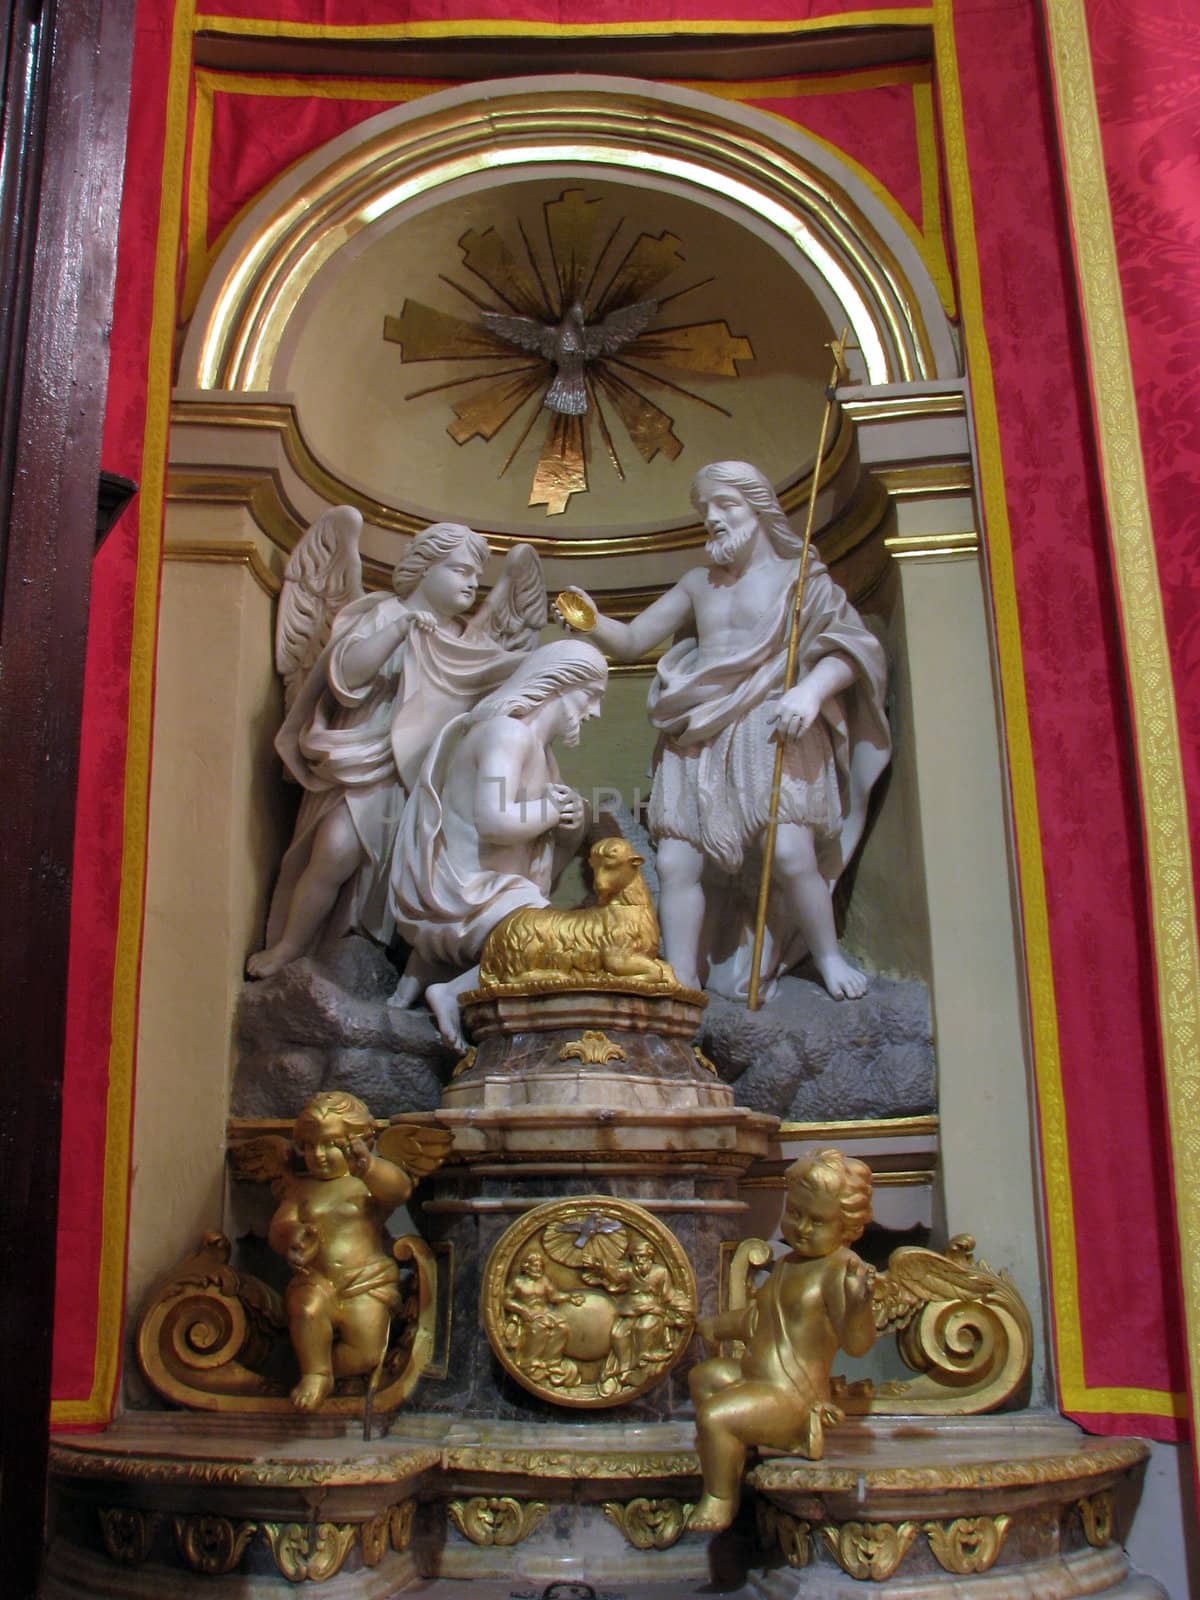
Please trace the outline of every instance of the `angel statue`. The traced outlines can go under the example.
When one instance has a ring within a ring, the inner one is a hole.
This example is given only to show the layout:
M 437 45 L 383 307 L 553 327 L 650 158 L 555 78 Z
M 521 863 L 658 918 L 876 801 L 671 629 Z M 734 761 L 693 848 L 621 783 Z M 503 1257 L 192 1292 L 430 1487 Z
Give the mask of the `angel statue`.
M 443 1128 L 416 1123 L 385 1124 L 376 1138 L 376 1122 L 361 1100 L 344 1091 L 327 1091 L 310 1098 L 294 1124 L 293 1142 L 304 1171 L 295 1172 L 285 1138 L 268 1135 L 256 1141 L 257 1173 L 274 1179 L 278 1204 L 270 1225 L 268 1241 L 294 1271 L 285 1294 L 289 1331 L 301 1374 L 290 1396 L 297 1410 L 316 1410 L 333 1392 L 336 1378 L 365 1375 L 371 1393 L 385 1362 L 392 1319 L 401 1306 L 399 1266 L 388 1249 L 383 1226 L 391 1213 L 409 1199 L 416 1180 L 438 1167 L 448 1152 L 452 1135 Z
M 352 506 L 337 506 L 326 512 L 305 535 L 288 562 L 278 610 L 275 665 L 285 680 L 287 712 L 275 743 L 286 770 L 305 789 L 292 841 L 283 859 L 269 914 L 266 947 L 247 961 L 247 976 L 262 979 L 341 934 L 358 930 L 386 945 L 394 930 L 387 893 L 396 833 L 405 797 L 438 730 L 502 684 L 523 660 L 547 618 L 546 598 L 540 563 L 531 546 L 515 545 L 507 557 L 499 580 L 479 609 L 470 615 L 490 550 L 483 537 L 459 523 L 436 523 L 418 535 L 392 573 L 393 593 L 364 593 L 358 548 L 363 518 Z M 397 990 L 397 1003 L 412 1003 L 420 987 L 414 969 Z

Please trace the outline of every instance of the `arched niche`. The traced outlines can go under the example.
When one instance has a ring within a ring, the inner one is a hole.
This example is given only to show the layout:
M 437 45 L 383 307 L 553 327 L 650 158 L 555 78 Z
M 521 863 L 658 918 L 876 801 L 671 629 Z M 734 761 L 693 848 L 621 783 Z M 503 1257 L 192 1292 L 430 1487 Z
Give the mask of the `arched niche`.
M 242 217 L 218 254 L 191 319 L 181 353 L 172 459 L 178 484 L 200 490 L 211 441 L 189 447 L 188 432 L 222 425 L 221 464 L 274 473 L 273 486 L 241 484 L 272 540 L 287 549 L 323 502 L 350 500 L 368 519 L 365 549 L 381 582 L 402 538 L 440 515 L 461 515 L 503 547 L 519 537 L 557 563 L 551 578 L 612 590 L 604 558 L 622 557 L 623 591 L 636 596 L 684 571 L 701 539 L 687 497 L 694 467 L 713 457 L 752 456 L 797 508 L 811 474 L 829 365 L 825 342 L 848 327 L 850 378 L 859 389 L 955 381 L 960 373 L 956 342 L 929 272 L 898 217 L 827 147 L 774 119 L 695 92 L 618 79 L 579 77 L 510 80 L 440 93 L 381 114 L 322 147 L 282 176 Z M 610 468 L 599 432 L 592 434 L 588 487 L 555 516 L 527 503 L 531 460 L 540 447 L 540 426 L 519 446 L 522 413 L 493 439 L 455 443 L 446 432 L 455 391 L 427 393 L 463 377 L 462 362 L 407 363 L 382 336 L 384 317 L 414 298 L 469 319 L 478 315 L 455 283 L 496 306 L 502 303 L 463 264 L 456 242 L 489 231 L 519 258 L 527 235 L 545 264 L 542 203 L 569 189 L 582 194 L 629 240 L 667 233 L 680 241 L 685 263 L 662 287 L 686 306 L 673 321 L 720 320 L 754 347 L 736 379 L 659 370 L 645 392 L 674 419 L 681 451 L 645 462 L 614 418 L 611 432 L 623 460 L 620 475 Z M 877 495 L 869 506 L 845 426 L 829 441 L 820 521 L 839 556 L 877 530 L 882 510 Z M 504 475 L 497 470 L 516 441 L 519 458 Z
M 280 710 L 270 662 L 271 601 L 286 549 L 326 505 L 349 500 L 365 513 L 368 568 L 380 582 L 408 536 L 435 515 L 457 515 L 497 458 L 445 439 L 445 400 L 422 432 L 397 418 L 394 450 L 414 455 L 422 487 L 355 454 L 356 428 L 328 429 L 321 404 L 381 406 L 372 353 L 345 321 L 364 282 L 383 283 L 390 249 L 403 262 L 406 230 L 421 248 L 447 249 L 460 225 L 505 227 L 529 200 L 580 187 L 632 215 L 634 232 L 677 222 L 696 258 L 713 239 L 740 241 L 772 292 L 750 295 L 743 282 L 725 318 L 764 317 L 764 360 L 779 343 L 792 363 L 788 440 L 762 435 L 787 407 L 753 397 L 753 377 L 724 387 L 728 441 L 648 463 L 638 484 L 578 496 L 560 518 L 510 498 L 500 516 L 474 519 L 499 548 L 524 537 L 540 548 L 551 585 L 579 581 L 629 612 L 697 560 L 701 534 L 686 501 L 691 472 L 712 455 L 762 458 L 791 509 L 805 504 L 828 373 L 827 339 L 845 325 L 854 347 L 816 517 L 822 548 L 841 581 L 886 633 L 893 660 L 897 754 L 886 798 L 856 871 L 849 935 L 878 968 L 924 979 L 933 995 L 941 1086 L 941 1183 L 923 1197 L 958 1230 L 979 1228 L 994 1266 L 1010 1267 L 1030 1301 L 1038 1297 L 1021 1004 L 1013 935 L 1002 760 L 997 740 L 967 394 L 954 333 L 925 262 L 893 214 L 832 151 L 778 121 L 694 91 L 584 76 L 503 81 L 440 93 L 367 121 L 291 168 L 241 218 L 218 255 L 185 334 L 174 409 L 160 657 L 141 1059 L 211 1088 L 204 1113 L 219 1141 L 233 1047 L 231 1024 L 245 955 L 257 943 L 289 820 L 270 745 Z M 610 784 L 627 792 L 644 772 L 652 743 L 642 715 L 646 678 L 614 677 L 606 719 L 610 735 L 572 775 L 583 790 Z M 152 1224 L 152 1175 L 165 1158 L 140 1117 L 130 1290 L 134 1295 L 190 1241 Z M 201 1228 L 213 1225 L 199 1178 L 175 1210 Z M 189 760 L 218 794 L 211 816 L 197 817 Z M 191 1029 L 179 1029 L 179 960 L 187 960 Z M 981 1154 L 971 1138 L 981 1100 L 989 1109 L 989 1148 Z M 415 285 L 424 294 L 443 269 L 435 259 Z M 374 326 L 394 305 L 368 306 Z M 801 321 L 805 351 L 787 344 Z

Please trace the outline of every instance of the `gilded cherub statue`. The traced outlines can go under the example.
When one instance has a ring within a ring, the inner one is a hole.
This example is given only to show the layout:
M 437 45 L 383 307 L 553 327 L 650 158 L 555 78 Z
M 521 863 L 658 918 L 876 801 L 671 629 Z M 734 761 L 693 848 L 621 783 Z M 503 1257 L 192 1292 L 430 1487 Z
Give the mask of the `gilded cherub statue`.
M 713 1357 L 698 1364 L 690 1374 L 704 1491 L 689 1520 L 690 1531 L 719 1531 L 729 1526 L 737 1510 L 747 1448 L 764 1445 L 818 1459 L 823 1453 L 823 1428 L 844 1418 L 830 1399 L 831 1367 L 839 1348 L 856 1357 L 870 1350 L 876 1335 L 873 1303 L 875 1271 L 849 1248 L 871 1219 L 871 1173 L 866 1164 L 830 1148 L 794 1162 L 786 1173 L 787 1199 L 780 1233 L 792 1252 L 777 1261 L 767 1281 L 743 1306 L 697 1324 L 706 1345 L 728 1339 L 742 1340 L 743 1352 L 735 1358 Z
M 416 1179 L 437 1168 L 449 1150 L 450 1134 L 444 1129 L 414 1124 L 385 1125 L 376 1141 L 376 1122 L 361 1100 L 344 1091 L 326 1091 L 311 1097 L 295 1121 L 292 1141 L 304 1165 L 304 1173 L 283 1170 L 281 1139 L 261 1139 L 260 1170 L 273 1166 L 278 1204 L 267 1235 L 271 1246 L 294 1270 L 286 1292 L 287 1324 L 301 1374 L 290 1398 L 299 1411 L 316 1411 L 333 1392 L 337 1378 L 366 1375 L 372 1393 L 387 1352 L 392 1318 L 400 1308 L 399 1268 L 388 1247 L 383 1225 L 394 1210 L 408 1200 Z

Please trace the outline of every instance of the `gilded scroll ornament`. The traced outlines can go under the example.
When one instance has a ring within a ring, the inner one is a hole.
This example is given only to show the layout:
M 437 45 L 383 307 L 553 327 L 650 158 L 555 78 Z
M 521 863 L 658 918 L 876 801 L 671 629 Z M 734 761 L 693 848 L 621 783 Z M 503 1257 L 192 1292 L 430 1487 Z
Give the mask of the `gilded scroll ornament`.
M 1113 1542 L 1114 1511 L 1114 1493 L 1110 1490 L 1103 1490 L 1077 1501 L 1086 1539 L 1091 1546 L 1100 1548 Z
M 113 1560 L 128 1566 L 139 1566 L 146 1560 L 161 1518 L 158 1514 L 127 1507 L 101 1508 L 98 1512 L 105 1549 Z
M 496 925 L 484 944 L 480 962 L 479 993 L 528 993 L 554 988 L 568 989 L 614 987 L 661 994 L 678 988 L 672 968 L 659 957 L 660 931 L 654 905 L 640 869 L 645 860 L 628 840 L 618 836 L 599 839 L 590 849 L 588 860 L 597 904 L 570 909 L 534 905 L 515 910 Z
M 1030 1314 L 1009 1276 L 973 1259 L 974 1240 L 966 1235 L 952 1237 L 944 1253 L 907 1246 L 892 1252 L 886 1272 L 875 1275 L 873 1314 L 877 1331 L 895 1333 L 900 1356 L 919 1377 L 873 1384 L 868 1379 L 850 1383 L 835 1375 L 831 1381 L 831 1398 L 846 1415 L 975 1415 L 999 1408 L 1012 1398 L 1027 1378 L 1032 1360 L 1033 1338 Z M 730 1314 L 745 1305 L 752 1295 L 755 1271 L 772 1260 L 771 1246 L 764 1240 L 740 1240 L 731 1261 L 727 1301 Z M 735 1340 L 729 1347 L 736 1357 L 740 1348 Z
M 1010 1277 L 974 1260 L 975 1240 L 966 1234 L 952 1237 L 943 1253 L 908 1246 L 892 1252 L 886 1271 L 875 1279 L 875 1317 L 879 1332 L 896 1332 L 899 1352 L 907 1365 L 921 1376 L 913 1380 L 876 1386 L 872 1399 L 862 1404 L 848 1394 L 844 1408 L 849 1412 L 971 1415 L 994 1410 L 1011 1398 L 1026 1380 L 1032 1363 L 1033 1331 L 1029 1313 Z
M 261 1281 L 230 1268 L 231 1242 L 214 1232 L 156 1288 L 138 1326 L 138 1358 L 149 1383 L 169 1401 L 196 1409 L 249 1413 L 314 1408 L 364 1416 L 367 1431 L 371 1406 L 394 1410 L 411 1392 L 432 1351 L 437 1266 L 422 1239 L 385 1240 L 384 1220 L 411 1191 L 415 1179 L 436 1168 L 450 1147 L 449 1132 L 421 1124 L 377 1124 L 356 1097 L 339 1092 L 315 1096 L 296 1121 L 295 1144 L 273 1134 L 245 1141 L 230 1152 L 238 1176 L 272 1181 L 278 1202 L 269 1239 L 294 1269 L 285 1302 Z M 290 1337 L 300 1376 L 290 1391 L 273 1374 L 278 1347 Z M 294 1152 L 304 1161 L 304 1172 L 296 1172 Z
M 235 1522 L 228 1518 L 214 1515 L 179 1515 L 174 1518 L 174 1529 L 177 1547 L 181 1557 L 192 1570 L 207 1575 L 219 1576 L 231 1573 L 239 1563 L 247 1545 L 257 1529 L 256 1522 Z
M 756 1504 L 756 1517 L 759 1539 L 764 1548 L 778 1547 L 789 1565 L 798 1568 L 807 1566 L 812 1558 L 811 1524 L 778 1508 L 768 1501 L 760 1498 Z
M 466 1500 L 456 1499 L 448 1503 L 448 1513 L 461 1533 L 473 1543 L 483 1546 L 514 1546 L 526 1538 L 548 1513 L 549 1505 L 542 1501 L 521 1502 L 510 1496 L 477 1496 Z
M 411 1541 L 416 1508 L 415 1498 L 389 1507 L 363 1524 L 361 1528 L 361 1549 L 363 1564 L 371 1569 L 381 1562 L 389 1545 L 398 1552 L 407 1549 Z
M 692 1506 L 671 1498 L 656 1498 L 638 1497 L 626 1503 L 611 1501 L 604 1502 L 604 1514 L 621 1532 L 629 1544 L 639 1550 L 665 1550 L 675 1544 L 684 1532 Z
M 411 1498 L 392 1507 L 389 1516 L 389 1534 L 393 1549 L 400 1553 L 408 1548 L 412 1540 L 417 1504 L 416 1500 Z
M 262 1528 L 279 1572 L 289 1581 L 295 1583 L 304 1581 L 323 1582 L 335 1576 L 341 1569 L 354 1544 L 359 1525 L 324 1522 L 311 1524 L 263 1522 Z
M 692 283 L 664 296 L 660 290 L 685 262 L 678 237 L 641 233 L 629 243 L 625 218 L 602 225 L 604 202 L 571 188 L 543 205 L 545 246 L 536 250 L 519 222 L 520 248 L 515 250 L 493 229 L 466 232 L 459 241 L 463 266 L 493 294 L 492 306 L 443 277 L 473 308 L 470 320 L 409 300 L 384 321 L 383 338 L 400 346 L 403 362 L 452 360 L 473 363 L 477 374 L 413 389 L 407 400 L 472 384 L 473 392 L 453 403 L 448 433 L 460 446 L 477 437 L 489 442 L 511 421 L 515 441 L 500 472 L 505 474 L 544 409 L 550 415 L 528 502 L 552 515 L 564 512 L 573 493 L 587 492 L 593 418 L 612 469 L 625 479 L 609 416 L 618 417 L 638 453 L 648 462 L 660 453 L 672 459 L 683 449 L 671 417 L 646 395 L 647 384 L 710 408 L 714 402 L 643 365 L 711 377 L 738 377 L 738 363 L 755 359 L 749 340 L 731 333 L 725 321 L 655 326 L 667 304 L 698 285 Z
M 452 1081 L 469 1070 L 475 1063 L 477 1051 L 475 1046 L 470 1046 L 466 1052 L 456 1063 L 451 1075 Z
M 486 1269 L 481 1297 L 482 1320 L 492 1349 L 506 1370 L 529 1391 L 561 1405 L 584 1407 L 613 1406 L 640 1395 L 658 1383 L 683 1352 L 690 1338 L 697 1305 L 695 1281 L 687 1257 L 677 1240 L 652 1214 L 630 1202 L 599 1195 L 575 1197 L 539 1206 L 513 1224 L 496 1245 Z
M 859 1580 L 883 1581 L 893 1576 L 919 1531 L 917 1522 L 905 1521 L 899 1524 L 850 1521 L 842 1524 L 825 1524 L 818 1529 L 820 1537 L 836 1561 L 849 1576 Z
M 578 1059 L 582 1064 L 605 1064 L 610 1061 L 627 1059 L 627 1051 L 614 1043 L 601 1030 L 589 1029 L 583 1032 L 579 1040 L 568 1042 L 561 1047 L 558 1054 L 560 1060 Z
M 985 1516 L 957 1518 L 948 1523 L 926 1522 L 924 1528 L 932 1553 L 945 1570 L 958 1575 L 980 1574 L 988 1571 L 998 1558 L 1012 1520 L 1009 1515 Z

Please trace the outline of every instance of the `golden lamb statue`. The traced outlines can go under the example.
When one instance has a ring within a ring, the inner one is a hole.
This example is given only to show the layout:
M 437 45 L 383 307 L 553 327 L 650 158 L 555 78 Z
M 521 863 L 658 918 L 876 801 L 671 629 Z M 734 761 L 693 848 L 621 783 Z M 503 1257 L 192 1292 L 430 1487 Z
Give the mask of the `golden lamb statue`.
M 599 839 L 590 849 L 589 860 L 597 904 L 573 909 L 527 907 L 516 910 L 495 927 L 485 942 L 481 957 L 479 986 L 481 991 L 540 985 L 559 988 L 631 987 L 659 993 L 679 987 L 671 966 L 659 957 L 660 927 L 650 894 L 640 870 L 645 860 L 628 840 L 617 836 Z

